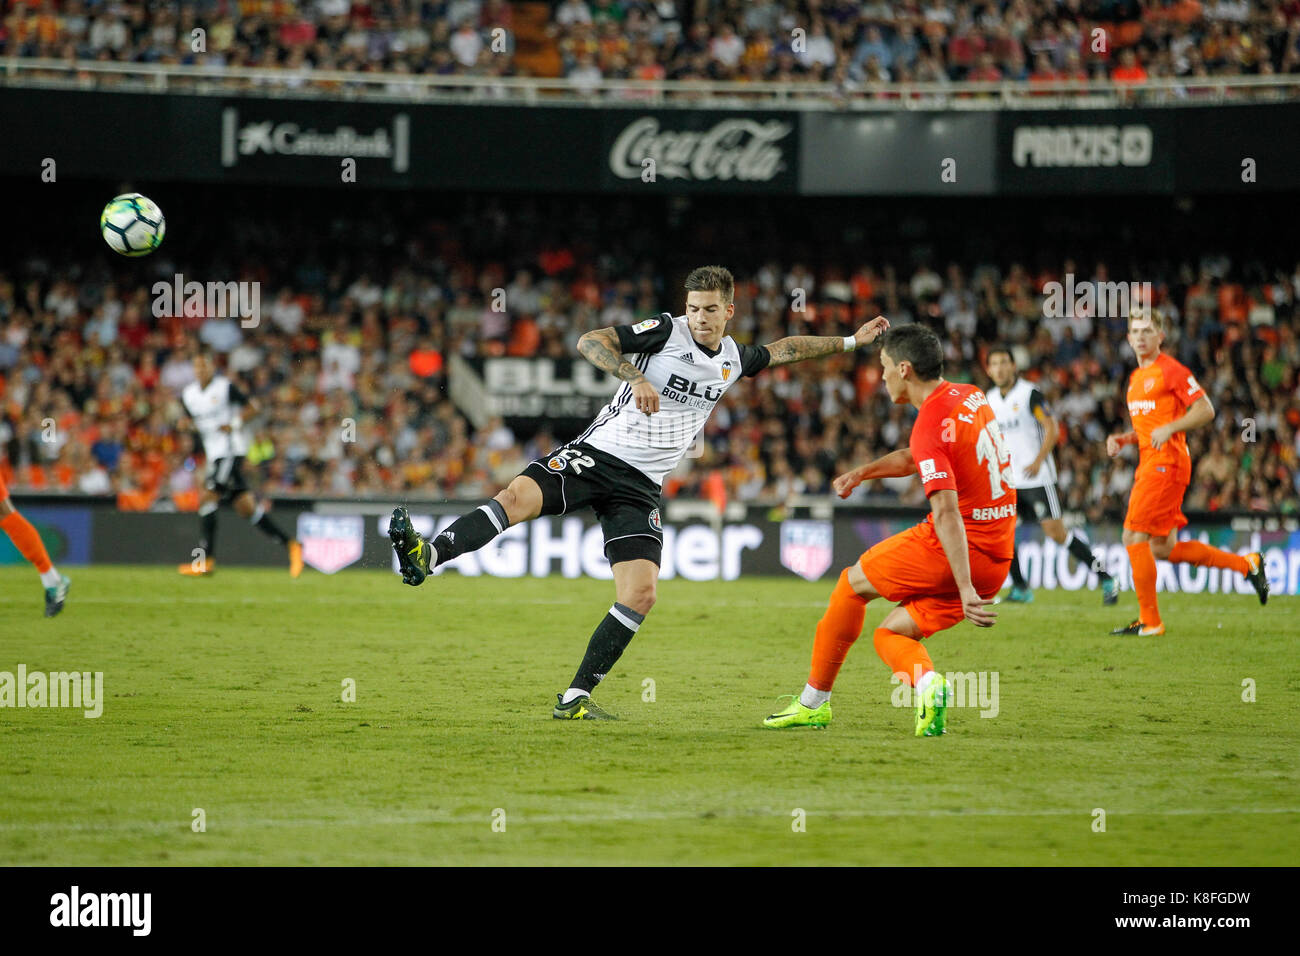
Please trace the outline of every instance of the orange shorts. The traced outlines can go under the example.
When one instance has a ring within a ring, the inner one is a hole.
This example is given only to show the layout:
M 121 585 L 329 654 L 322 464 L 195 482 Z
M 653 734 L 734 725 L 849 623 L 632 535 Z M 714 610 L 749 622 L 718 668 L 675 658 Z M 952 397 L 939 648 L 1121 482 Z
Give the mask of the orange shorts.
M 1144 472 L 1139 468 L 1131 491 L 1128 508 L 1124 522 L 1124 528 L 1131 531 L 1145 533 L 1157 538 L 1164 538 L 1173 530 L 1180 529 L 1188 524 L 1188 520 L 1180 509 L 1187 486 L 1187 481 L 1181 481 L 1179 475 L 1151 470 Z
M 883 540 L 863 554 L 859 561 L 860 567 L 876 591 L 883 597 L 904 607 L 925 637 L 949 628 L 963 620 L 965 616 L 958 589 L 942 546 L 931 524 L 926 522 Z M 982 598 L 993 598 L 1006 580 L 1012 558 L 997 559 L 971 548 L 969 555 L 972 583 Z
M 2 502 L 9 497 L 9 492 L 2 475 L 0 477 L 0 502 Z

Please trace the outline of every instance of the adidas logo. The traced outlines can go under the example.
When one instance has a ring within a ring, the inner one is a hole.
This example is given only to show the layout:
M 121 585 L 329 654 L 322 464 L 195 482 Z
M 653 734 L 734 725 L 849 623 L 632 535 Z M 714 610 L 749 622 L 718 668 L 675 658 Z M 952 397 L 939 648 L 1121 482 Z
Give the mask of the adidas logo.
M 447 530 L 437 536 L 445 538 L 448 544 L 454 544 L 454 532 Z
M 693 353 L 688 352 L 683 355 L 684 360 L 690 364 L 694 364 L 694 358 Z

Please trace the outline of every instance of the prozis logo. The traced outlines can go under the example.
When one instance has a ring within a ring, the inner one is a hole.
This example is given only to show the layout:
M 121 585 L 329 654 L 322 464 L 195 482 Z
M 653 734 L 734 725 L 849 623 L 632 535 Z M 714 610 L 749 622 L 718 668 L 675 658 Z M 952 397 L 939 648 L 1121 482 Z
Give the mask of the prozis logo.
M 624 179 L 637 179 L 642 176 L 644 159 L 654 159 L 656 175 L 669 179 L 769 182 L 787 167 L 780 142 L 793 130 L 792 124 L 778 120 L 726 119 L 705 130 L 664 130 L 656 117 L 643 117 L 628 124 L 616 138 L 609 154 L 609 165 L 615 175 Z
M 222 139 L 222 163 L 226 168 L 235 166 L 240 158 L 257 154 L 296 156 L 330 156 L 375 159 L 391 159 L 394 172 L 406 172 L 409 167 L 410 120 L 407 114 L 397 114 L 392 119 L 391 127 L 380 127 L 370 132 L 362 132 L 348 126 L 341 126 L 329 131 L 303 127 L 297 122 L 266 120 L 240 123 L 238 108 L 228 107 L 223 112 Z
M 1062 125 L 1058 126 L 1021 126 L 1014 129 L 1012 153 L 1014 163 L 1019 167 L 1146 167 L 1152 162 L 1154 136 L 1151 128 L 1145 125 L 1113 126 Z

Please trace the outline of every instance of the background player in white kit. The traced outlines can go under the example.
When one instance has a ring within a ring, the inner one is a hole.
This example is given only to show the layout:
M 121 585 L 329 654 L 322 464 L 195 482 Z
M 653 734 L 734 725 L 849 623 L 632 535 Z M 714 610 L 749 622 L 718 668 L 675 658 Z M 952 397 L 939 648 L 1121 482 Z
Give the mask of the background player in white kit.
M 986 371 L 996 387 L 988 392 L 987 396 L 1011 454 L 1021 518 L 1032 515 L 1049 537 L 1098 574 L 1105 606 L 1117 602 L 1117 584 L 1093 556 L 1086 532 L 1077 529 L 1067 532 L 1061 513 L 1056 486 L 1056 468 L 1052 452 L 1059 435 L 1059 425 L 1050 413 L 1040 390 L 1032 383 L 1019 377 L 1014 359 L 1008 347 L 995 345 L 988 353 Z M 1020 567 L 1017 552 L 1009 566 L 1013 585 L 1009 601 L 1027 603 L 1034 598 Z
M 685 280 L 686 310 L 683 316 L 662 315 L 631 325 L 592 330 L 579 339 L 578 349 L 589 362 L 623 381 L 614 397 L 578 438 L 530 465 L 489 503 L 461 517 L 429 543 L 413 530 L 406 508 L 395 509 L 389 531 L 406 584 L 420 585 L 432 568 L 481 547 L 512 525 L 544 515 L 559 515 L 591 506 L 600 520 L 616 589 L 616 601 L 595 630 L 574 679 L 552 712 L 556 719 L 616 719 L 592 702 L 589 695 L 620 657 L 655 602 L 663 535 L 659 506 L 660 484 L 687 452 L 720 398 L 743 376 L 753 376 L 765 368 L 848 351 L 873 341 L 888 328 L 888 321 L 880 316 L 847 337 L 796 336 L 758 347 L 738 345 L 724 330 L 734 311 L 732 274 L 718 265 L 695 269 Z
M 196 354 L 193 363 L 196 379 L 182 390 L 181 403 L 201 439 L 207 461 L 205 484 L 198 511 L 201 523 L 200 554 L 194 561 L 181 564 L 178 569 L 182 574 L 201 577 L 215 571 L 214 556 L 217 510 L 222 501 L 231 501 L 237 513 L 263 532 L 286 546 L 289 555 L 291 576 L 298 577 L 303 567 L 301 545 L 287 536 L 266 513 L 266 504 L 257 500 L 244 479 L 242 465 L 249 446 L 245 423 L 259 412 L 259 404 L 217 371 L 212 353 L 205 348 Z

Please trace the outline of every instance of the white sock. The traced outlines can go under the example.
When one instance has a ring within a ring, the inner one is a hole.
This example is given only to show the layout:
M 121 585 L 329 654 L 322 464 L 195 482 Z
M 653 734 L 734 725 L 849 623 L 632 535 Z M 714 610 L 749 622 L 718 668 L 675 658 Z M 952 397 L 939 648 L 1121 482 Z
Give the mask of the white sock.
M 49 570 L 40 574 L 40 578 L 41 582 L 44 587 L 57 587 L 61 582 L 61 576 L 55 567 L 52 564 Z
M 570 687 L 564 694 L 562 698 L 562 704 L 566 705 L 583 696 L 589 696 L 589 691 L 580 688 Z
M 807 683 L 799 698 L 802 705 L 811 709 L 816 709 L 831 698 L 831 692 L 819 690 Z
M 932 670 L 922 675 L 917 681 L 915 691 L 918 695 L 923 695 L 936 676 L 936 672 Z

